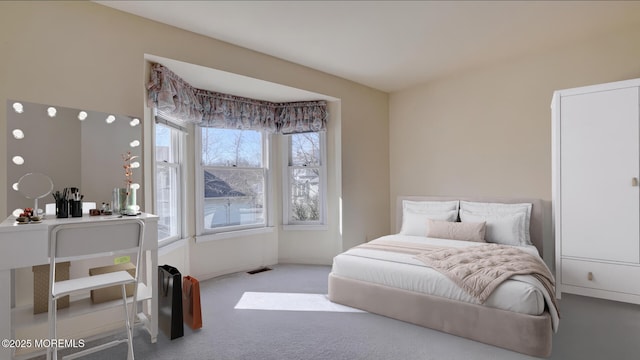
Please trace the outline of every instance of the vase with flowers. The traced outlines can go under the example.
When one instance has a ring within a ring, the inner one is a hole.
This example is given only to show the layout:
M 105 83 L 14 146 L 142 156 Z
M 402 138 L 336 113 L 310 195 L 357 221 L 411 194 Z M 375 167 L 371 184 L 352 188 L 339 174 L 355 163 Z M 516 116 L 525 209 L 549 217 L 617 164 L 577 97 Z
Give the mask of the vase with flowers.
M 137 188 L 136 184 L 133 184 L 133 171 L 134 167 L 132 161 L 138 156 L 132 155 L 129 150 L 127 153 L 122 155 L 124 163 L 123 167 L 125 172 L 125 197 L 124 206 L 121 207 L 121 214 L 128 215 L 135 215 L 138 213 L 138 209 L 136 197 L 136 192 Z

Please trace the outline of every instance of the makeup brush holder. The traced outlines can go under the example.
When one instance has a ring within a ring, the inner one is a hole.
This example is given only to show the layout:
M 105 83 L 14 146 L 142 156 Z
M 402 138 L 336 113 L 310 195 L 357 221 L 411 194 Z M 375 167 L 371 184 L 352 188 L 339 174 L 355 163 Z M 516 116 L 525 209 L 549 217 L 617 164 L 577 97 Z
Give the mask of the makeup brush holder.
M 70 200 L 69 201 L 69 206 L 72 218 L 73 217 L 82 217 L 82 201 Z
M 56 202 L 56 217 L 59 218 L 68 218 L 69 214 L 69 205 L 67 201 L 63 199 L 57 199 Z

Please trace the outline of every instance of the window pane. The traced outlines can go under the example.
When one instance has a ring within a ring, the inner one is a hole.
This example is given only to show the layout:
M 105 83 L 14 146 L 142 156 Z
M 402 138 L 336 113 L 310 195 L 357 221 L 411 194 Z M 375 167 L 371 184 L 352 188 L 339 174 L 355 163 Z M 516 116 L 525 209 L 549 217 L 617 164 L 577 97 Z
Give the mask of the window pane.
M 205 169 L 204 174 L 204 225 L 205 229 L 227 226 L 261 224 L 265 224 L 264 201 L 264 172 L 261 168 L 256 170 L 238 169 Z
M 318 168 L 291 168 L 290 171 L 291 219 L 295 221 L 316 221 L 320 220 L 319 191 L 320 180 Z
M 202 164 L 205 166 L 226 166 L 249 167 L 262 167 L 262 135 L 259 131 L 247 130 L 226 129 L 210 128 L 202 128 Z
M 179 206 L 178 201 L 177 168 L 158 164 L 157 167 L 157 190 L 156 194 L 158 222 L 158 239 L 160 240 L 178 235 L 178 210 Z
M 290 165 L 295 166 L 320 166 L 320 134 L 316 132 L 312 133 L 307 133 L 291 135 L 290 148 Z
M 156 145 L 156 161 L 161 162 L 172 162 L 171 135 L 171 128 L 167 127 L 157 123 L 156 127 L 156 133 L 155 137 Z

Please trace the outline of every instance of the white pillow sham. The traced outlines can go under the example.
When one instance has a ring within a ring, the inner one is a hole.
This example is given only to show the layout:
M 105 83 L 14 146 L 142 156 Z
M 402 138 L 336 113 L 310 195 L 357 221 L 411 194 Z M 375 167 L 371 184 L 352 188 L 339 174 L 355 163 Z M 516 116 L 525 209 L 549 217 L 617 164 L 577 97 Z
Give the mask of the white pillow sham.
M 482 214 L 472 213 L 464 210 L 460 210 L 460 217 L 462 222 L 486 222 L 485 241 L 492 243 L 496 243 L 505 245 L 522 246 L 528 244 L 525 230 L 526 224 L 526 213 L 522 212 L 517 212 L 509 214 Z
M 513 215 L 520 213 L 525 214 L 524 234 L 525 242 L 521 245 L 532 245 L 530 237 L 530 222 L 532 207 L 532 203 L 516 203 L 512 204 L 500 203 L 472 202 L 468 201 L 460 201 L 460 211 L 466 211 L 464 212 L 480 215 L 490 215 L 494 217 Z
M 427 219 L 446 221 L 452 222 L 457 220 L 458 212 L 457 210 L 452 210 L 444 212 L 436 212 L 432 213 L 424 212 L 418 212 L 411 209 L 405 209 L 403 212 L 402 226 L 399 234 L 403 235 L 420 236 L 426 236 L 427 224 Z
M 419 201 L 403 200 L 403 211 L 409 209 L 415 212 L 426 212 L 430 213 L 443 212 L 447 212 L 453 210 L 458 211 L 459 207 L 459 200 L 451 201 Z

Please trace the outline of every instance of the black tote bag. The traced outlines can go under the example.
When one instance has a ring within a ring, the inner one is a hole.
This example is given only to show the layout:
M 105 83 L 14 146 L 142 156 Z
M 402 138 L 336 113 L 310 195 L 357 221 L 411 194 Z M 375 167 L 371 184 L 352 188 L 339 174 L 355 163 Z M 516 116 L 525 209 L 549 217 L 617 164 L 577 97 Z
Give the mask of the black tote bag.
M 166 264 L 158 267 L 158 313 L 158 324 L 160 329 L 172 340 L 183 336 L 184 332 L 183 321 L 182 290 L 182 276 L 178 269 L 172 266 Z

